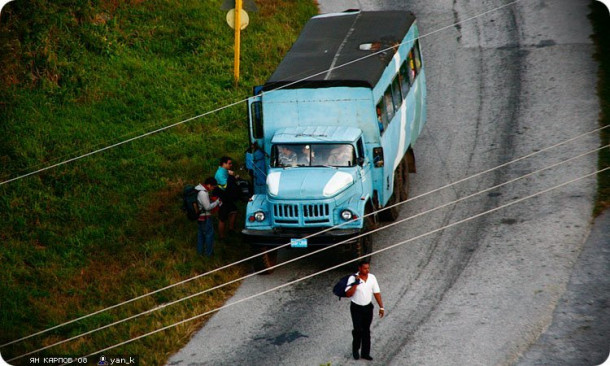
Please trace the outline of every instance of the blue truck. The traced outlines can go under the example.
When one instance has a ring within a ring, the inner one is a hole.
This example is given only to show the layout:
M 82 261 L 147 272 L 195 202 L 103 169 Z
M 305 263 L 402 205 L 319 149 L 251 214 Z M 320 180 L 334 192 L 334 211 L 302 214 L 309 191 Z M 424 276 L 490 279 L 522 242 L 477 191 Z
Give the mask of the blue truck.
M 416 18 L 410 11 L 352 11 L 315 16 L 308 21 L 299 37 L 267 82 L 255 89 L 254 96 L 248 99 L 249 141 L 258 146 L 260 159 L 254 166 L 254 194 L 248 204 L 243 236 L 259 253 L 256 269 L 266 269 L 277 264 L 277 251 L 269 249 L 291 243 L 292 247 L 318 248 L 344 241 L 339 252 L 350 258 L 365 256 L 373 251 L 371 235 L 361 235 L 377 226 L 377 219 L 391 221 L 397 218 L 398 210 L 395 204 L 408 198 L 408 173 L 415 173 L 413 146 L 426 121 L 426 83 Z

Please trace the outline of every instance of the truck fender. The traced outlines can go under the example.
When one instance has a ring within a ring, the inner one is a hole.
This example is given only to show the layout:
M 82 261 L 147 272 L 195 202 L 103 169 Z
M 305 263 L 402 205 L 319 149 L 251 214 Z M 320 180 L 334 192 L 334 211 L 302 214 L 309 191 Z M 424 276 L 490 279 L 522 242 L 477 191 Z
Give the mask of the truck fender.
M 370 212 L 375 212 L 376 210 L 375 206 L 373 202 L 373 201 L 369 195 L 365 195 L 367 196 L 362 197 L 358 206 L 359 213 L 360 217 L 363 217 L 367 211 Z M 374 228 L 376 228 L 378 224 L 378 222 L 377 213 L 373 213 L 373 218 Z

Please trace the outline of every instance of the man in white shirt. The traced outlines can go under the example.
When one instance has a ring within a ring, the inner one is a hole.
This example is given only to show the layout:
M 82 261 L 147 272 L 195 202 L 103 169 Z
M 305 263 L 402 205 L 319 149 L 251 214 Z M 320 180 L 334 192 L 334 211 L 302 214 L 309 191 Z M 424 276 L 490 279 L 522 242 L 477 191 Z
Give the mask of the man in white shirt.
M 358 267 L 359 271 L 348 279 L 346 290 L 346 295 L 351 298 L 350 311 L 353 324 L 353 329 L 352 333 L 353 337 L 352 349 L 354 359 L 362 358 L 368 360 L 372 360 L 370 353 L 370 327 L 373 317 L 373 308 L 372 299 L 374 296 L 379 306 L 379 316 L 383 317 L 385 313 L 378 283 L 374 275 L 369 273 L 370 265 L 367 261 L 361 261 Z

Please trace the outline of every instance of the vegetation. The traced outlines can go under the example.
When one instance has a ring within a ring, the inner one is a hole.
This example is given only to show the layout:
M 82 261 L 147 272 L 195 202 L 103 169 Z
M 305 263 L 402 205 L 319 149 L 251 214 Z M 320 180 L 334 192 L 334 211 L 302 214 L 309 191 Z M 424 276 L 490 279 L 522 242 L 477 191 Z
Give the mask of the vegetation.
M 233 31 L 227 26 L 220 1 L 132 0 L 18 0 L 5 5 L 0 20 L 0 136 L 0 182 L 210 111 L 249 96 L 253 86 L 264 83 L 296 38 L 304 22 L 317 11 L 312 1 L 258 0 L 258 12 L 250 14 L 250 25 L 242 34 L 241 84 L 235 88 L 233 81 Z M 196 257 L 196 228 L 180 209 L 180 196 L 184 184 L 197 182 L 214 173 L 219 157 L 226 154 L 241 162 L 247 142 L 245 106 L 241 104 L 82 159 L 5 184 L 0 185 L 0 328 L 0 345 L 10 341 L 177 282 L 245 257 L 248 251 L 236 235 L 223 242 L 216 241 L 216 256 L 211 259 Z M 236 287 L 232 285 L 37 354 L 81 356 L 220 306 Z M 3 359 L 8 359 L 241 276 L 250 268 L 241 266 L 215 274 L 2 349 Z M 138 355 L 142 364 L 163 364 L 170 355 L 186 343 L 191 333 L 200 327 L 204 319 L 199 319 L 107 352 L 114 355 Z
M 597 47 L 597 51 L 594 57 L 599 61 L 598 82 L 598 94 L 600 102 L 601 111 L 600 116 L 600 126 L 610 126 L 610 24 L 608 21 L 608 8 L 603 4 L 597 1 L 593 1 L 591 5 L 592 11 L 590 18 L 592 22 L 594 30 L 594 34 L 593 38 Z M 598 196 L 594 214 L 599 214 L 604 210 L 610 207 L 610 171 L 605 171 L 598 176 Z M 610 149 L 607 148 L 600 151 L 599 158 L 599 169 L 603 169 L 610 166 Z M 601 147 L 610 144 L 610 128 L 605 128 L 601 134 Z

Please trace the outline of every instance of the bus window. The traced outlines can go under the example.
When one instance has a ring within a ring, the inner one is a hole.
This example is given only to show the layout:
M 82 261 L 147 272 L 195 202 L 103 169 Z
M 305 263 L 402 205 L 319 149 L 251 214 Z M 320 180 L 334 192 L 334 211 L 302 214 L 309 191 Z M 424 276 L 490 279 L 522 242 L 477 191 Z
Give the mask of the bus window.
M 252 129 L 253 138 L 258 139 L 263 138 L 263 125 L 262 104 L 259 100 L 251 104 Z
M 420 74 L 419 73 L 421 69 L 421 56 L 419 46 L 419 44 L 417 40 L 413 48 L 414 52 L 414 58 L 415 64 L 416 74 Z
M 391 86 L 392 90 L 392 94 L 394 107 L 394 112 L 398 111 L 402 103 L 401 89 L 399 83 L 399 78 L 395 77 L 393 81 Z
M 376 116 L 377 114 L 378 123 L 380 123 L 379 130 L 380 128 L 380 133 L 383 134 L 389 122 L 388 121 L 387 114 L 385 113 L 386 109 L 385 105 L 384 104 L 384 99 L 382 98 L 379 102 L 376 107 Z
M 408 71 L 409 81 L 412 86 L 416 75 L 416 71 L 415 66 L 413 49 L 412 48 L 408 55 L 407 66 L 408 64 Z
M 392 97 L 391 89 L 392 88 L 388 87 L 385 92 L 383 98 L 385 106 L 385 113 L 387 116 L 388 123 L 393 118 L 394 114 L 394 109 Z
M 403 62 L 403 63 L 400 69 L 399 76 L 400 83 L 401 87 L 401 90 L 403 98 L 406 98 L 406 94 L 407 95 L 410 88 L 408 73 L 408 71 L 407 62 Z

